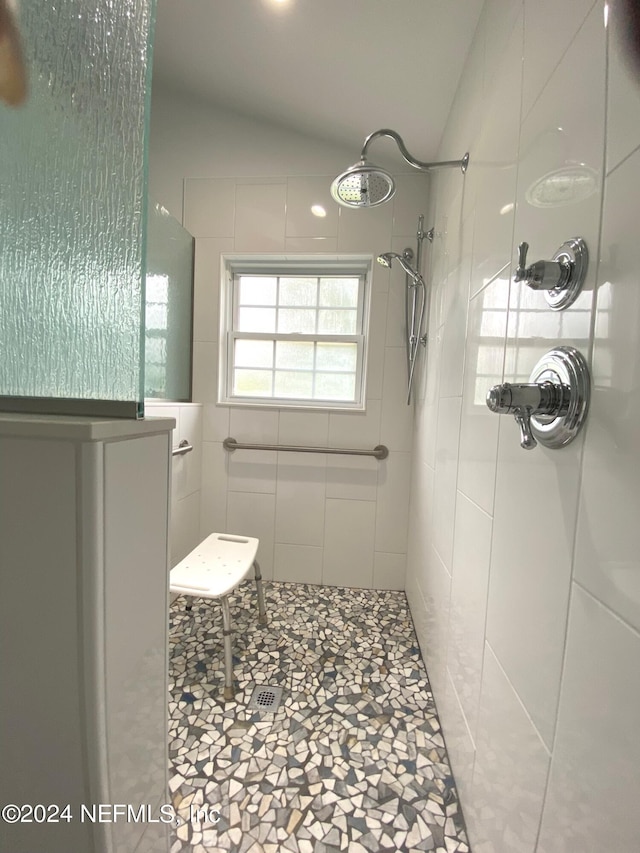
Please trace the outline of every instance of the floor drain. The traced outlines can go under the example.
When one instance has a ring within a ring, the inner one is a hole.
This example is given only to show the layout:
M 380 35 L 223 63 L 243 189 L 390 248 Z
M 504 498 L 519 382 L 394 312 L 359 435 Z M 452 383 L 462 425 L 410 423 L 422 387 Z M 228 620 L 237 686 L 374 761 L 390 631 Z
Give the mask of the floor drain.
M 278 711 L 282 696 L 282 688 L 278 687 L 264 686 L 256 686 L 253 691 L 248 706 L 249 709 L 272 712 Z

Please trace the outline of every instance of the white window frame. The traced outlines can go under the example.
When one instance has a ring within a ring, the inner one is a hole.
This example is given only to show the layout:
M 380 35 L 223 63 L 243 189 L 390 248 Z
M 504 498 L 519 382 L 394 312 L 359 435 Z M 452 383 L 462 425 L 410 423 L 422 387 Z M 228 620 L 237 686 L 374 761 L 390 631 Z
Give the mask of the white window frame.
M 366 382 L 368 355 L 371 291 L 372 255 L 300 255 L 290 256 L 222 254 L 221 265 L 218 403 L 223 405 L 275 409 L 361 411 L 366 410 Z M 236 338 L 273 341 L 282 340 L 305 341 L 352 342 L 357 344 L 356 382 L 355 400 L 351 401 L 326 400 L 298 398 L 239 396 L 233 394 L 234 346 Z M 242 274 L 273 276 L 356 276 L 360 278 L 357 314 L 357 334 L 343 335 L 284 333 L 239 332 L 236 328 L 238 306 L 236 280 Z

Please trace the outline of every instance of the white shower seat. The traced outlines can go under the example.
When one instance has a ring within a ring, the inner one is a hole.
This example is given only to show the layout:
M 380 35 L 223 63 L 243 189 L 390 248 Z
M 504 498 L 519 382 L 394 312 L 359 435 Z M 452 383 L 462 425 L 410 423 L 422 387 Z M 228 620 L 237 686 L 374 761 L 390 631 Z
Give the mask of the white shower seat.
M 260 539 L 226 534 L 212 533 L 197 546 L 179 563 L 170 572 L 170 592 L 187 596 L 222 600 L 225 671 L 224 699 L 229 700 L 233 698 L 233 677 L 231 644 L 232 630 L 228 595 L 248 574 L 254 568 L 258 596 L 259 624 L 266 624 L 267 620 L 260 568 L 256 558 Z

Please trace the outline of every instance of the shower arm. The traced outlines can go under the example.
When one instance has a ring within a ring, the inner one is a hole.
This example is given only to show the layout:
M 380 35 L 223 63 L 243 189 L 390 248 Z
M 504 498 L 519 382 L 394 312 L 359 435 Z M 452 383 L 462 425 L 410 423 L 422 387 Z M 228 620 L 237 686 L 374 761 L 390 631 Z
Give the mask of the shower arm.
M 389 137 L 395 141 L 404 160 L 413 167 L 420 170 L 427 171 L 438 168 L 456 167 L 460 167 L 463 173 L 466 172 L 469 160 L 469 155 L 467 152 L 461 160 L 456 160 L 436 162 L 426 162 L 420 161 L 413 157 L 408 151 L 400 135 L 392 129 L 385 128 L 376 131 L 370 134 L 365 140 L 361 153 L 361 160 L 366 160 L 366 154 L 368 147 L 372 141 L 379 137 Z

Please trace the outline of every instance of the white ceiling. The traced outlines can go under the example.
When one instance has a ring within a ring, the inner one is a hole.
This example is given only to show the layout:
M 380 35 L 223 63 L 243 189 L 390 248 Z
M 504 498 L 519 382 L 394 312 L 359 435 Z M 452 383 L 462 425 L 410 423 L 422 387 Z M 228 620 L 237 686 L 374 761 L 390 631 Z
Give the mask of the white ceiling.
M 154 58 L 154 88 L 189 94 L 208 103 L 267 120 L 319 138 L 353 147 L 355 161 L 365 137 L 378 128 L 391 127 L 402 135 L 409 150 L 417 159 L 434 159 L 451 104 L 484 0 L 282 0 L 158 0 Z M 375 145 L 396 147 L 388 140 Z

